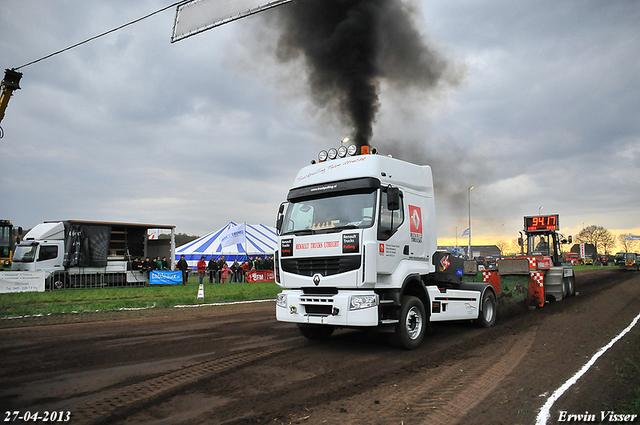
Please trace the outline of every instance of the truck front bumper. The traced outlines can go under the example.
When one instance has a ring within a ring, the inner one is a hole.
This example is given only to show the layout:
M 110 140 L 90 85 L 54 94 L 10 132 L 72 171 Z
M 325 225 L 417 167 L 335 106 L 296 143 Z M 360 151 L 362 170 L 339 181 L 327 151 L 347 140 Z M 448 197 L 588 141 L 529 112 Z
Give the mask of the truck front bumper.
M 373 291 L 342 291 L 338 294 L 332 295 L 308 295 L 299 290 L 286 290 L 278 294 L 276 306 L 276 316 L 278 321 L 305 324 L 319 324 L 349 327 L 375 326 L 379 325 L 378 310 L 379 298 Z

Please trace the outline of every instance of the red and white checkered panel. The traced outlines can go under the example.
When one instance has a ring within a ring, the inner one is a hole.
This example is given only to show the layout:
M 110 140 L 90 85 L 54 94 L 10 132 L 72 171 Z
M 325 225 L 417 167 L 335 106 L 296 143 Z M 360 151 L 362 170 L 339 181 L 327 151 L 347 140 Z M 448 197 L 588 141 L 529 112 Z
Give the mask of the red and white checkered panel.
M 530 272 L 530 276 L 533 281 L 537 283 L 540 287 L 542 287 L 544 282 L 544 273 L 542 272 Z

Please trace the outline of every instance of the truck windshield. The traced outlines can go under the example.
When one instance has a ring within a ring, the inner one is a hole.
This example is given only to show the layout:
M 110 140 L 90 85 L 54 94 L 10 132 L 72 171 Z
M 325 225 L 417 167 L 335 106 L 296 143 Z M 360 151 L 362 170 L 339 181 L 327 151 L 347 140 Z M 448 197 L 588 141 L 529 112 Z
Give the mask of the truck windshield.
M 365 192 L 355 193 L 348 193 L 326 197 L 315 198 L 298 201 L 294 199 L 290 201 L 284 221 L 283 228 L 283 234 L 296 233 L 310 233 L 339 231 L 346 228 L 365 228 L 372 227 L 376 200 L 376 191 L 370 189 Z
M 29 244 L 27 245 L 20 245 L 16 246 L 13 258 L 13 262 L 32 262 L 34 261 L 37 248 L 38 244 Z

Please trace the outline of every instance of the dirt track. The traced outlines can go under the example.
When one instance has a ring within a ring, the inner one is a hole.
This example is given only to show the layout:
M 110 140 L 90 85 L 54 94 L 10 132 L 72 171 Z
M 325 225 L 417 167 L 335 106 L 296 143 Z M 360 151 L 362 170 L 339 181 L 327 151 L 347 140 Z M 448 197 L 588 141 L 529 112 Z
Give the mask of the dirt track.
M 0 321 L 0 406 L 5 420 L 7 411 L 70 411 L 72 424 L 251 424 L 260 423 L 455 424 L 532 424 L 548 397 L 587 362 L 603 346 L 629 325 L 640 311 L 640 273 L 604 269 L 577 276 L 579 296 L 510 318 L 500 318 L 495 327 L 480 330 L 465 323 L 438 325 L 419 350 L 409 352 L 390 347 L 383 336 L 347 330 L 337 331 L 330 341 L 318 342 L 303 339 L 295 326 L 274 321 L 274 302 L 232 306 L 84 314 Z M 570 414 L 596 414 L 599 420 L 601 410 L 636 412 L 621 403 L 640 383 L 640 324 L 601 357 L 591 369 L 554 404 L 548 423 L 557 423 L 562 410 Z

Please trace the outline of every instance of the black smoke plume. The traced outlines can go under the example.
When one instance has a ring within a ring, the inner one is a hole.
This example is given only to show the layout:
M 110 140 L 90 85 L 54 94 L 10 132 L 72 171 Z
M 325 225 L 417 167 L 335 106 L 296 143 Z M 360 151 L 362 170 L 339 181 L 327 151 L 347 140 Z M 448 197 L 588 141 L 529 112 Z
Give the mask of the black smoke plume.
M 279 13 L 278 24 L 282 30 L 278 45 L 278 58 L 284 62 L 303 56 L 306 62 L 311 92 L 315 103 L 321 107 L 336 108 L 345 124 L 352 126 L 355 133 L 355 141 L 358 146 L 368 145 L 373 133 L 373 125 L 380 107 L 379 96 L 380 84 L 383 79 L 392 87 L 407 89 L 428 89 L 438 85 L 448 69 L 446 60 L 427 45 L 417 28 L 413 18 L 420 14 L 405 0 L 299 0 L 277 9 Z

